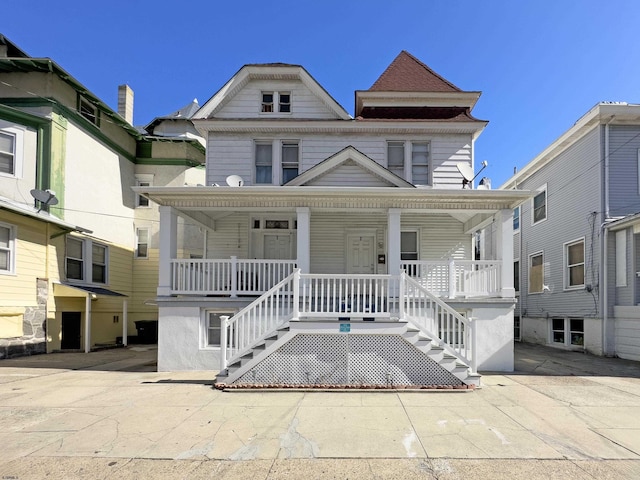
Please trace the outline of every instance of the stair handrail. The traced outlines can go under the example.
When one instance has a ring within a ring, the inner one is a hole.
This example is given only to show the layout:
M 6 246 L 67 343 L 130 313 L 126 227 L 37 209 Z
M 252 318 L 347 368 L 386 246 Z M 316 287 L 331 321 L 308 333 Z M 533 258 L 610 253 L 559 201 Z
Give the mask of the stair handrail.
M 436 296 L 403 271 L 401 275 L 402 296 L 401 301 L 401 315 L 407 321 L 437 342 L 439 346 L 449 353 L 465 361 L 474 374 L 476 370 L 476 333 L 475 322 L 463 316 L 440 298 Z M 411 315 L 417 309 L 409 304 L 421 299 L 427 300 L 428 306 L 424 310 L 431 312 L 432 325 L 427 325 L 425 321 L 421 324 L 420 319 L 425 320 L 425 311 L 417 312 L 419 316 Z M 418 300 L 415 295 L 416 290 L 422 295 Z M 414 293 L 408 291 L 408 285 L 413 289 Z M 447 328 L 443 333 L 442 326 Z M 445 341 L 444 337 L 449 337 Z
M 220 370 L 224 372 L 228 365 L 248 352 L 253 345 L 267 337 L 290 319 L 295 307 L 297 300 L 294 296 L 294 288 L 284 289 L 289 283 L 291 287 L 299 280 L 300 269 L 296 269 L 293 273 L 282 280 L 230 318 L 221 318 L 221 341 Z M 269 309 L 269 315 L 258 315 L 266 312 Z M 287 298 L 287 304 L 280 303 Z

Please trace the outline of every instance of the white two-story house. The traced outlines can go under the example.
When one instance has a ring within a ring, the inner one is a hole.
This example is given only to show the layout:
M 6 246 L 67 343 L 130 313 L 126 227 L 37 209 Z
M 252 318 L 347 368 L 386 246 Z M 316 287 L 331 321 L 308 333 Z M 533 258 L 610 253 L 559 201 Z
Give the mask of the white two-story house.
M 225 384 L 353 385 L 358 384 L 393 385 L 478 384 L 477 369 L 510 371 L 513 367 L 513 277 L 512 210 L 529 196 L 529 192 L 464 189 L 459 164 L 474 168 L 474 142 L 488 123 L 474 118 L 471 112 L 481 93 L 461 90 L 403 50 L 370 89 L 355 92 L 355 117 L 350 116 L 302 66 L 286 64 L 244 65 L 191 119 L 206 140 L 206 186 L 171 188 L 139 188 L 135 191 L 160 205 L 159 337 L 158 370 L 198 369 L 221 370 L 220 381 Z M 205 233 L 203 258 L 180 258 L 176 245 L 178 217 L 199 223 Z M 475 260 L 474 233 L 495 221 L 501 246 L 497 259 Z

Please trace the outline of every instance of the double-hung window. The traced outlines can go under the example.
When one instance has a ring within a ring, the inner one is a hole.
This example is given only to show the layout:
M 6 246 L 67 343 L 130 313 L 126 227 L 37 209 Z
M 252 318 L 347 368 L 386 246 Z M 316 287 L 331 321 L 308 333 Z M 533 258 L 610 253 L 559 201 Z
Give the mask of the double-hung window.
M 584 287 L 585 283 L 585 258 L 584 239 L 565 244 L 565 277 L 565 288 L 570 289 Z
M 539 193 L 535 195 L 532 201 L 533 203 L 532 214 L 533 216 L 532 223 L 535 224 L 544 220 L 547 218 L 547 191 L 546 184 Z
M 285 184 L 294 178 L 298 176 L 299 170 L 299 146 L 298 142 L 290 141 L 282 141 L 282 154 L 281 158 L 282 170 L 282 184 Z
M 136 186 L 143 187 L 148 187 L 152 186 L 153 174 L 140 174 L 136 176 Z M 136 195 L 136 207 L 146 208 L 150 207 L 150 203 L 149 199 L 140 195 Z
M 0 274 L 10 274 L 15 272 L 15 227 L 8 224 L 0 223 Z
M 388 141 L 387 144 L 387 161 L 388 169 L 395 174 L 402 178 L 405 178 L 405 172 L 404 168 L 405 162 L 404 158 L 405 154 L 404 141 Z
M 106 284 L 107 282 L 108 266 L 108 247 L 88 239 L 83 239 L 67 236 L 66 243 L 66 279 L 80 282 Z
M 15 175 L 16 171 L 16 135 L 7 131 L 0 131 L 0 173 L 11 175 Z
M 543 293 L 544 270 L 544 266 L 543 253 L 537 253 L 533 254 L 529 257 L 529 280 L 528 293 Z
M 261 107 L 260 111 L 263 113 L 272 113 L 276 112 L 283 113 L 291 113 L 291 92 L 287 91 L 261 91 Z
M 205 311 L 204 314 L 202 329 L 203 347 L 207 348 L 210 347 L 219 347 L 221 344 L 221 317 L 224 316 L 232 317 L 235 313 L 231 312 L 219 312 Z
M 272 142 L 255 142 L 255 184 L 272 184 L 273 153 Z
M 148 258 L 149 252 L 148 253 L 149 243 L 149 228 L 136 228 L 136 258 Z
M 520 230 L 520 218 L 521 208 L 522 207 L 518 206 L 513 210 L 513 232 L 514 234 L 519 232 Z
M 411 183 L 415 185 L 429 185 L 429 143 L 425 142 L 414 142 L 412 145 L 412 179 Z
M 520 262 L 519 260 L 515 260 L 513 264 L 514 265 L 513 274 L 514 275 L 513 279 L 513 283 L 515 292 L 519 292 L 520 290 Z
M 92 283 L 99 283 L 103 284 L 106 283 L 107 263 L 107 247 L 105 246 L 94 243 L 92 243 Z

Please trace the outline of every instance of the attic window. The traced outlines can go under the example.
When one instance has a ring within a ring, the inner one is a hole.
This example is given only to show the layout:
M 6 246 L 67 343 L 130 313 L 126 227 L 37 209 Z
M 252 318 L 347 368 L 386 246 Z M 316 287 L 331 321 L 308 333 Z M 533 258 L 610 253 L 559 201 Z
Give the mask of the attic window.
M 291 96 L 289 92 L 279 92 L 279 112 L 288 113 L 292 112 L 291 111 Z
M 82 116 L 95 125 L 99 125 L 99 111 L 97 107 L 84 97 L 80 96 L 78 98 L 78 111 Z
M 261 111 L 264 113 L 269 113 L 274 111 L 273 108 L 274 107 L 273 98 L 274 97 L 273 92 L 262 92 L 262 107 Z

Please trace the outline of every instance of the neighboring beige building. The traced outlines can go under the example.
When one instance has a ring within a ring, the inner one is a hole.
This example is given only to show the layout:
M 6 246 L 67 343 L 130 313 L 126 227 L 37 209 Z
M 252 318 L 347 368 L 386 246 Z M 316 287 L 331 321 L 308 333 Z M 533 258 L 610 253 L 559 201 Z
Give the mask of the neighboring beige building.
M 157 320 L 157 308 L 153 300 L 157 286 L 157 208 L 134 194 L 132 187 L 142 185 L 182 185 L 204 181 L 204 170 L 197 167 L 204 162 L 204 146 L 190 132 L 193 128 L 187 119 L 160 118 L 156 128 L 172 123 L 171 136 L 156 135 L 153 131 L 140 131 L 132 126 L 133 93 L 127 85 L 119 88 L 119 114 L 114 111 L 50 59 L 32 58 L 0 34 L 0 232 L 0 357 L 65 350 L 90 350 L 103 344 L 110 345 L 137 333 L 135 320 Z M 189 250 L 198 255 L 199 229 L 183 225 Z M 181 125 L 186 135 L 178 135 Z

